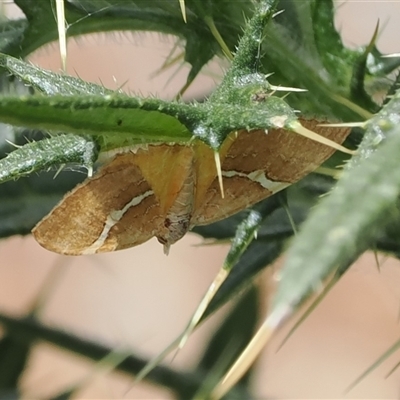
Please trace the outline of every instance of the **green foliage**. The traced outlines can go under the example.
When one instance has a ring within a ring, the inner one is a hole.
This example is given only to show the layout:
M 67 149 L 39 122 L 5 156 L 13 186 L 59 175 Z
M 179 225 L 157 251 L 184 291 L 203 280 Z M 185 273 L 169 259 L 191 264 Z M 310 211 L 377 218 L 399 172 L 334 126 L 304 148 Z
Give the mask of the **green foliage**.
M 357 153 L 347 164 L 341 178 L 336 186 L 311 214 L 302 227 L 301 233 L 297 236 L 287 254 L 287 259 L 281 274 L 282 280 L 275 299 L 274 310 L 293 308 L 330 273 L 339 267 L 347 264 L 375 243 L 378 230 L 399 217 L 397 208 L 400 191 L 400 182 L 397 167 L 397 155 L 400 150 L 400 130 L 397 123 L 400 110 L 400 92 L 397 92 L 388 104 L 366 124 L 366 129 L 363 141 L 360 145 Z
M 393 96 L 382 106 L 374 102 L 372 88 L 400 65 L 399 59 L 384 59 L 372 41 L 365 48 L 354 50 L 345 48 L 334 26 L 334 8 L 331 0 L 271 1 L 185 0 L 188 23 L 184 24 L 178 0 L 158 1 L 78 0 L 65 2 L 69 36 L 117 30 L 150 31 L 174 35 L 181 41 L 185 59 L 191 66 L 187 79 L 187 86 L 195 79 L 204 65 L 215 56 L 234 55 L 231 65 L 217 89 L 202 103 L 186 103 L 127 95 L 75 78 L 46 71 L 19 60 L 41 46 L 57 39 L 53 0 L 14 0 L 26 16 L 18 20 L 1 22 L 0 49 L 0 67 L 3 74 L 2 96 L 0 100 L 0 121 L 14 126 L 0 130 L 2 156 L 10 151 L 7 140 L 22 146 L 0 160 L 0 182 L 11 181 L 0 186 L 0 237 L 27 233 L 83 175 L 63 172 L 51 183 L 47 173 L 25 177 L 35 172 L 72 164 L 74 169 L 83 167 L 91 171 L 102 152 L 140 144 L 167 142 L 188 142 L 196 137 L 217 151 L 229 132 L 241 129 L 266 129 L 278 126 L 275 117 L 285 116 L 285 127 L 291 131 L 298 114 L 330 121 L 364 121 L 365 133 L 356 155 L 348 161 L 338 184 L 328 176 L 312 174 L 282 193 L 228 219 L 208 226 L 193 228 L 195 232 L 206 238 L 233 240 L 224 268 L 233 270 L 205 311 L 204 319 L 249 285 L 256 274 L 275 260 L 291 242 L 269 320 L 279 323 L 331 274 L 338 279 L 357 256 L 369 248 L 386 251 L 398 256 L 399 217 L 398 208 L 400 181 L 398 172 L 400 96 L 394 82 L 391 91 Z M 146 376 L 151 382 L 170 388 L 179 398 L 191 398 L 196 392 L 209 394 L 222 372 L 233 362 L 217 342 L 229 332 L 237 335 L 241 350 L 254 327 L 257 302 L 251 290 L 223 325 L 197 368 L 187 373 L 179 373 L 167 367 L 157 367 Z M 8 359 L 7 352 L 15 352 L 14 366 L 0 388 L 15 391 L 33 341 L 40 339 L 98 361 L 113 350 L 46 326 L 37 319 L 20 319 L 1 314 L 0 321 L 7 331 L 0 345 L 0 361 Z M 130 354 L 115 368 L 133 375 L 137 375 L 147 362 Z M 294 92 L 284 99 L 274 92 L 272 84 L 307 89 L 307 93 Z M 246 379 L 228 395 L 239 398 L 250 389 Z M 344 160 L 342 155 L 335 155 L 329 162 L 330 167 L 341 166 Z M 33 90 L 21 93 L 20 82 L 30 86 Z M 351 145 L 361 136 L 355 132 L 347 143 Z M 7 75 L 14 76 L 18 81 L 4 84 Z M 251 308 L 253 313 L 243 312 L 243 307 Z M 220 362 L 225 364 L 216 372 L 215 367 Z M 286 10 L 272 18 L 276 10 Z M 263 102 L 253 100 L 264 95 Z M 274 73 L 269 80 L 264 73 Z

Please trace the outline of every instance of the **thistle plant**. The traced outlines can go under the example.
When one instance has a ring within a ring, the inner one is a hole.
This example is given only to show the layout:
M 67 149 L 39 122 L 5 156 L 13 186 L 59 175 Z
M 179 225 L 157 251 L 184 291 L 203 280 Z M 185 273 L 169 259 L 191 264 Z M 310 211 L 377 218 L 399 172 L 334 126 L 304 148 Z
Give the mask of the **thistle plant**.
M 400 147 L 399 117 L 400 101 L 395 72 L 399 65 L 399 58 L 385 58 L 375 46 L 378 28 L 365 47 L 354 50 L 346 48 L 334 26 L 334 7 L 331 0 L 284 1 L 270 0 L 232 2 L 212 0 L 206 2 L 188 1 L 99 1 L 84 0 L 64 2 L 68 37 L 116 30 L 153 31 L 175 35 L 181 41 L 185 60 L 191 67 L 182 94 L 196 78 L 206 63 L 214 57 L 228 58 L 230 63 L 219 86 L 202 102 L 164 101 L 155 97 L 145 98 L 116 91 L 69 76 L 46 71 L 21 60 L 33 51 L 59 37 L 52 0 L 14 0 L 26 18 L 2 22 L 0 65 L 4 87 L 17 87 L 22 83 L 31 89 L 24 94 L 4 90 L 0 101 L 0 122 L 5 123 L 1 138 L 0 183 L 4 220 L 0 227 L 0 234 L 3 238 L 18 234 L 29 234 L 34 226 L 48 214 L 58 201 L 82 179 L 82 174 L 62 173 L 38 193 L 32 179 L 48 182 L 47 170 L 56 171 L 68 165 L 85 169 L 90 180 L 96 178 L 113 155 L 156 145 L 173 144 L 182 149 L 197 145 L 208 150 L 207 165 L 199 165 L 198 174 L 205 174 L 208 169 L 215 170 L 221 197 L 228 188 L 228 176 L 221 168 L 225 143 L 238 133 L 286 131 L 277 150 L 284 152 L 292 137 L 306 136 L 304 147 L 297 148 L 299 159 L 308 153 L 309 173 L 336 151 L 324 166 L 280 192 L 233 215 L 206 226 L 190 226 L 192 231 L 208 239 L 231 241 L 231 247 L 221 271 L 183 334 L 159 357 L 151 362 L 134 356 L 118 355 L 117 351 L 46 326 L 38 318 L 20 319 L 0 314 L 0 322 L 8 333 L 2 340 L 3 348 L 18 348 L 17 366 L 0 385 L 2 389 L 15 391 L 34 340 L 41 339 L 97 361 L 115 357 L 115 368 L 170 389 L 180 398 L 236 396 L 250 396 L 249 381 L 242 378 L 272 334 L 318 289 L 330 290 L 357 257 L 368 249 L 398 255 L 398 200 L 400 185 L 396 156 Z M 214 365 L 200 365 L 198 370 L 183 374 L 157 364 L 171 349 L 184 344 L 195 327 L 239 292 L 240 300 L 216 336 L 236 333 L 242 342 L 222 370 L 213 370 L 225 347 L 209 345 Z M 242 323 L 243 308 L 257 309 L 257 297 L 251 284 L 255 275 L 273 263 L 285 250 L 286 258 L 272 306 L 264 323 L 250 342 L 255 321 Z M 29 219 L 8 200 L 11 190 L 19 202 L 34 193 L 40 195 L 40 204 L 30 204 Z M 44 233 L 39 241 L 46 247 L 65 254 L 84 254 L 86 250 L 68 250 Z M 386 94 L 383 102 L 377 103 L 373 83 L 384 81 Z M 207 375 L 211 384 L 204 386 L 203 381 Z M 18 191 L 23 181 L 28 190 Z M 34 233 L 39 238 L 40 224 Z

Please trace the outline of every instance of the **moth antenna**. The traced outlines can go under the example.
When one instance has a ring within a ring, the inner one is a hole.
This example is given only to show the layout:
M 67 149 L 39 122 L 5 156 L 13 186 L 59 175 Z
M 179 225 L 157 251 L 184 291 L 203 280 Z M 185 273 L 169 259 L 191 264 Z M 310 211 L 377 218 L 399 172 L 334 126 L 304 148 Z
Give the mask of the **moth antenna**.
M 178 346 L 178 350 L 182 349 L 191 334 L 202 317 L 207 307 L 217 291 L 226 279 L 229 273 L 229 270 L 222 268 L 218 273 L 205 294 L 196 310 L 189 323 L 183 332 L 180 340 Z
M 349 149 L 335 142 L 316 133 L 308 129 L 301 125 L 298 121 L 294 121 L 294 122 L 290 124 L 290 128 L 296 133 L 315 141 L 347 154 L 354 155 L 355 151 Z
M 221 197 L 224 198 L 224 191 L 222 175 L 222 171 L 220 157 L 218 152 L 214 152 L 214 157 L 217 173 L 219 185 L 221 193 Z
M 65 15 L 64 0 L 56 0 L 57 27 L 58 31 L 59 40 L 59 44 L 62 67 L 63 72 L 66 72 L 67 48 L 66 41 L 66 24 Z

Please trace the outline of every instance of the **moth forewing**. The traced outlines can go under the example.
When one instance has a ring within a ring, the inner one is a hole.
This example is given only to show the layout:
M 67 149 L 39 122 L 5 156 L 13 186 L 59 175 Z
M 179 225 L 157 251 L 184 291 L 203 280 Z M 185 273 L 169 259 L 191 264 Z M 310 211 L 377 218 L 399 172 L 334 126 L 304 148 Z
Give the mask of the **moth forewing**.
M 236 138 L 229 146 L 222 159 L 222 174 L 224 181 L 225 198 L 221 197 L 216 177 L 208 187 L 200 205 L 196 207 L 192 221 L 194 225 L 205 225 L 227 217 L 258 202 L 296 182 L 317 168 L 332 155 L 335 149 L 286 130 L 282 129 L 271 129 L 267 131 L 261 130 L 248 131 L 244 130 L 237 132 Z M 349 128 L 345 127 L 340 128 L 320 127 L 317 120 L 302 120 L 302 124 L 309 129 L 317 130 L 319 134 L 341 144 L 349 133 Z
M 38 242 L 47 249 L 63 254 L 78 255 L 119 250 L 140 244 L 155 236 L 165 247 L 165 252 L 189 230 L 194 204 L 195 183 L 194 152 L 192 147 L 176 144 L 163 144 L 159 145 L 150 145 L 145 149 L 118 154 L 97 172 L 94 178 L 90 178 L 66 195 L 57 207 L 34 228 L 33 233 Z
M 62 200 L 32 231 L 35 238 L 43 247 L 58 253 L 70 255 L 78 255 L 112 251 L 134 246 L 143 243 L 155 235 L 163 221 L 159 203 L 150 185 L 143 176 L 139 167 L 132 162 L 135 155 L 131 153 L 118 154 L 107 164 L 98 171 L 93 178 L 89 178 L 65 196 Z

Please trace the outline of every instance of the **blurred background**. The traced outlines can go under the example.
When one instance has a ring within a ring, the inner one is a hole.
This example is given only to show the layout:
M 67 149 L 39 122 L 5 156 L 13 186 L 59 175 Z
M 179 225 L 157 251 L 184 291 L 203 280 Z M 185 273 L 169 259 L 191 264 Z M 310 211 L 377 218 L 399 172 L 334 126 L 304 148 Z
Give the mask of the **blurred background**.
M 43 249 L 30 237 L 15 237 L 1 242 L 0 273 L 0 310 L 20 316 L 28 311 L 49 274 L 56 269 L 59 273 L 48 294 L 40 315 L 44 322 L 111 346 L 130 350 L 147 357 L 158 353 L 181 332 L 222 263 L 228 249 L 227 245 L 203 246 L 201 238 L 189 233 L 185 238 L 173 246 L 168 257 L 163 254 L 162 247 L 155 239 L 136 248 L 105 255 L 70 257 L 55 255 Z M 386 379 L 385 376 L 400 359 L 400 354 L 394 355 L 349 393 L 344 393 L 345 388 L 399 338 L 400 284 L 400 261 L 378 255 L 380 270 L 373 254 L 366 254 L 356 263 L 311 316 L 280 351 L 275 352 L 285 332 L 277 336 L 259 360 L 259 367 L 254 377 L 256 398 L 379 398 L 391 399 L 400 397 L 399 371 Z M 184 84 L 189 68 L 176 66 L 157 74 L 174 45 L 175 38 L 153 34 L 112 33 L 83 37 L 68 41 L 68 73 L 115 89 L 121 86 L 128 92 L 152 94 L 168 99 L 172 98 Z M 383 52 L 400 52 L 400 1 L 337 1 L 337 26 L 348 46 L 365 45 L 371 37 L 379 18 L 381 28 L 377 46 Z M 37 344 L 23 380 L 23 388 L 30 398 L 48 397 L 92 374 L 93 366 L 89 361 L 45 344 Z M 91 377 L 76 398 L 143 399 L 169 399 L 168 393 L 148 385 L 136 385 L 123 374 L 109 373 Z M 170 365 L 175 368 L 185 368 L 194 364 L 221 316 L 217 315 L 200 328 Z M 224 63 L 214 59 L 187 92 L 185 98 L 201 98 L 211 92 L 223 73 Z M 41 67 L 60 72 L 61 66 L 57 43 L 34 53 L 29 60 Z M 14 15 L 17 9 L 7 2 L 6 11 L 10 17 Z M 260 284 L 267 285 L 265 277 L 259 277 Z

